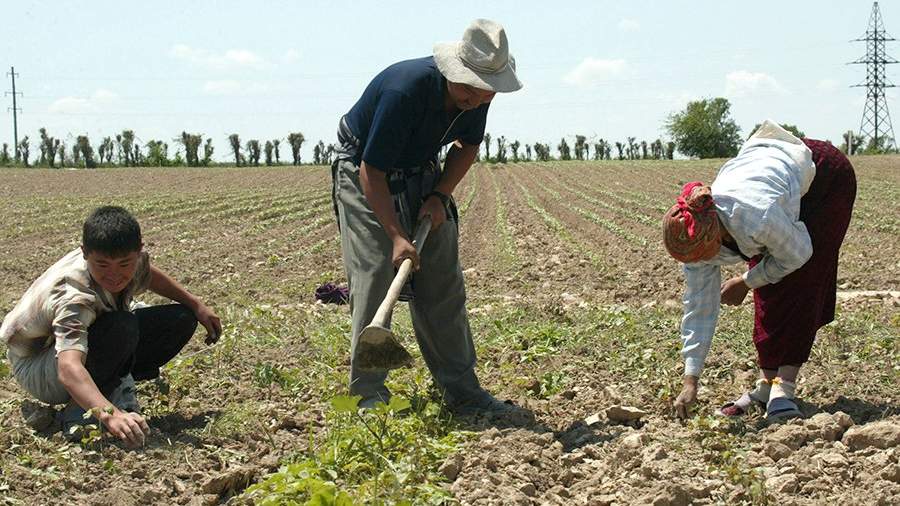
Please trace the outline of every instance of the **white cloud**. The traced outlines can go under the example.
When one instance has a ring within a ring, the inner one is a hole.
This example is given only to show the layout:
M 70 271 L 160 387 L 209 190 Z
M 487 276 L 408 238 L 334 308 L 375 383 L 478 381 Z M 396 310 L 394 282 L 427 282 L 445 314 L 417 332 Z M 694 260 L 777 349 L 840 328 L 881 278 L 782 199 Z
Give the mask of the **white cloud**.
M 680 92 L 664 92 L 656 94 L 656 102 L 664 104 L 667 109 L 676 110 L 682 110 L 689 102 L 702 99 L 698 94 L 685 91 Z
M 177 44 L 171 48 L 170 55 L 175 58 L 191 64 L 216 70 L 222 70 L 238 68 L 262 68 L 268 65 L 266 61 L 254 52 L 244 49 L 234 49 L 228 50 L 223 53 L 217 53 L 201 48 L 195 48 L 182 44 Z
M 270 91 L 269 86 L 263 83 L 253 82 L 247 83 L 234 80 L 217 80 L 206 82 L 203 87 L 203 92 L 210 95 L 226 96 L 262 94 Z
M 741 70 L 729 73 L 726 77 L 726 85 L 725 94 L 730 97 L 743 97 L 751 95 L 766 94 L 785 94 L 786 90 L 770 75 L 763 73 L 755 73 Z
M 601 59 L 589 57 L 586 58 L 563 78 L 567 83 L 582 87 L 590 87 L 602 83 L 603 81 L 618 77 L 623 74 L 626 68 L 626 62 L 622 59 Z
M 632 32 L 640 30 L 640 24 L 637 20 L 623 18 L 619 21 L 618 25 L 618 29 L 623 32 Z
M 113 103 L 118 99 L 118 95 L 106 89 L 98 89 L 90 97 L 85 97 L 67 96 L 56 100 L 48 107 L 48 111 L 52 113 L 67 114 L 74 114 L 95 113 L 103 111 L 107 106 Z
M 285 53 L 282 57 L 282 63 L 293 63 L 299 60 L 301 55 L 299 51 L 292 48 L 285 52 Z
M 826 78 L 821 80 L 817 84 L 817 89 L 825 91 L 833 91 L 839 87 L 839 83 L 837 80 L 830 78 Z

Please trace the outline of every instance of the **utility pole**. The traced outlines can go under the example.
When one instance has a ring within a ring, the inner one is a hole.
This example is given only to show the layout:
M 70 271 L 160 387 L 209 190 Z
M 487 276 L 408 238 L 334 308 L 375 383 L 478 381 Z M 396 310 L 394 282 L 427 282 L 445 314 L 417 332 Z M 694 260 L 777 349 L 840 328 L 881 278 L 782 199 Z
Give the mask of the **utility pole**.
M 849 64 L 866 64 L 866 82 L 851 87 L 865 87 L 867 91 L 867 98 L 860 126 L 859 135 L 870 140 L 870 145 L 877 149 L 890 149 L 894 143 L 894 135 L 884 89 L 896 87 L 886 77 L 885 66 L 889 64 L 897 64 L 897 60 L 887 55 L 885 51 L 885 42 L 896 41 L 886 33 L 877 0 L 873 6 L 868 28 L 863 37 L 853 40 L 866 42 L 867 54 L 863 57 Z
M 5 96 L 12 94 L 13 105 L 12 108 L 8 108 L 8 112 L 10 109 L 13 113 L 14 127 L 14 142 L 13 149 L 15 156 L 15 162 L 18 163 L 20 158 L 18 146 L 17 125 L 17 112 L 21 112 L 21 109 L 17 107 L 17 103 L 16 101 L 17 95 L 21 96 L 22 92 L 16 92 L 15 81 L 15 77 L 19 74 L 15 74 L 14 67 L 11 67 L 11 71 L 6 74 L 11 77 L 12 83 L 12 92 L 5 92 Z

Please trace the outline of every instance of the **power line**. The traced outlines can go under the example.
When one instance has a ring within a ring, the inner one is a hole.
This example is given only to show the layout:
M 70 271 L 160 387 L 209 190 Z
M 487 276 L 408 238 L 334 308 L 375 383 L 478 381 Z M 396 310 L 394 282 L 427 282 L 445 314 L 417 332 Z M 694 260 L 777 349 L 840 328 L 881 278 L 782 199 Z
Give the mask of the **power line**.
M 859 136 L 870 139 L 872 147 L 888 149 L 895 143 L 894 135 L 884 89 L 896 87 L 887 80 L 885 68 L 886 64 L 897 64 L 897 60 L 887 55 L 885 49 L 885 42 L 896 40 L 886 33 L 877 0 L 873 5 L 868 28 L 863 37 L 853 41 L 866 41 L 867 55 L 849 64 L 866 64 L 866 82 L 852 87 L 867 87 L 867 98 L 860 126 Z
M 15 154 L 15 160 L 18 164 L 20 158 L 18 145 L 17 124 L 17 113 L 22 111 L 17 106 L 17 95 L 21 96 L 22 92 L 16 92 L 15 78 L 18 74 L 15 72 L 14 67 L 11 66 L 11 70 L 6 74 L 11 77 L 12 85 L 12 92 L 5 92 L 5 96 L 12 94 L 13 108 L 8 108 L 8 112 L 11 109 L 13 113 L 14 139 L 13 149 Z

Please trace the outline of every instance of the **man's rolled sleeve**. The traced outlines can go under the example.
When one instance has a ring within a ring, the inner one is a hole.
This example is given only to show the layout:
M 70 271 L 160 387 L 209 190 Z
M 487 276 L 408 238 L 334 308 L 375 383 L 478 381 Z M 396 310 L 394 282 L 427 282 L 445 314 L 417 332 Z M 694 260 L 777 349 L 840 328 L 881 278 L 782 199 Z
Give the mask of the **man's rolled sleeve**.
M 684 310 L 681 329 L 681 337 L 683 342 L 682 353 L 685 364 L 685 375 L 700 376 L 709 350 L 719 314 L 721 278 L 720 267 L 716 265 L 702 263 L 684 264 L 684 270 L 686 288 L 684 296 Z
M 76 302 L 70 302 L 63 305 L 56 311 L 56 315 L 52 323 L 52 329 L 55 340 L 55 346 L 56 354 L 68 350 L 79 350 L 87 355 L 88 349 L 88 330 L 96 317 L 95 311 L 89 306 Z

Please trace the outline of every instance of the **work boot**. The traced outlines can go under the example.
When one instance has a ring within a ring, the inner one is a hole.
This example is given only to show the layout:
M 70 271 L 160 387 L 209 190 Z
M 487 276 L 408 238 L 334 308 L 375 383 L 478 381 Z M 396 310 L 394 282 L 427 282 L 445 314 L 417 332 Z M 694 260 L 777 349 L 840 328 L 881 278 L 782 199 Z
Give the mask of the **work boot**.
M 20 409 L 26 424 L 34 430 L 40 432 L 49 429 L 56 421 L 56 410 L 52 407 L 45 404 L 29 400 L 24 400 L 21 405 Z
M 446 404 L 449 410 L 457 416 L 461 417 L 465 417 L 478 415 L 488 417 L 503 417 L 513 415 L 519 415 L 528 412 L 510 401 L 501 401 L 483 389 L 479 389 L 476 393 L 465 398 L 461 399 L 457 399 L 448 394 L 445 394 Z

